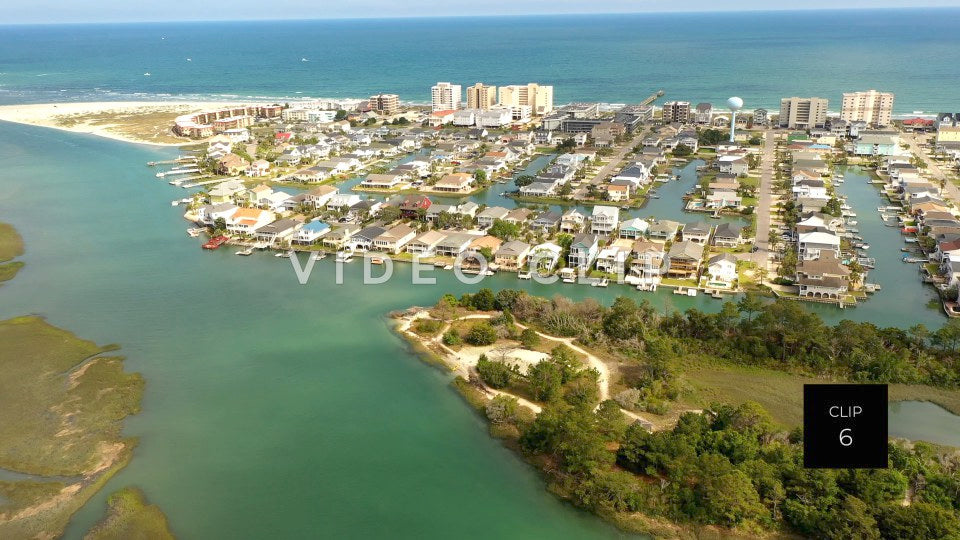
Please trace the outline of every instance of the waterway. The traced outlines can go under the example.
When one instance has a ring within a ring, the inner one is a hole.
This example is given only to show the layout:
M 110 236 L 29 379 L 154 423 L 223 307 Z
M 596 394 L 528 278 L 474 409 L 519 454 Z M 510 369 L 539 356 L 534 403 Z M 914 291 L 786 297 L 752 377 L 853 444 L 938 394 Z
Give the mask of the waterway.
M 623 287 L 598 288 L 576 285 L 543 285 L 498 275 L 477 286 L 458 283 L 450 272 L 435 271 L 436 286 L 410 286 L 411 265 L 396 264 L 394 280 L 384 285 L 362 285 L 360 264 L 349 265 L 343 285 L 335 285 L 331 259 L 320 261 L 307 285 L 299 286 L 289 261 L 264 254 L 237 258 L 231 250 L 205 251 L 184 232 L 189 225 L 168 202 L 185 192 L 156 178 L 144 162 L 170 158 L 175 152 L 32 127 L 0 123 L 0 219 L 14 224 L 24 237 L 26 268 L 0 291 L 0 319 L 32 312 L 97 343 L 120 343 L 129 369 L 142 372 L 148 382 L 141 413 L 127 421 L 126 434 L 141 439 L 134 458 L 72 521 L 66 537 L 79 538 L 103 513 L 107 494 L 126 485 L 137 485 L 168 514 L 175 533 L 184 538 L 348 537 L 575 538 L 619 537 L 623 535 L 594 516 L 566 505 L 548 493 L 536 472 L 486 434 L 485 424 L 447 384 L 448 376 L 420 362 L 390 330 L 385 312 L 434 303 L 442 292 L 465 293 L 483 286 L 521 288 L 542 296 L 560 295 L 609 303 L 620 293 L 648 299 L 660 309 L 718 309 L 721 303 L 709 298 L 642 293 Z M 917 302 L 900 302 L 905 323 L 941 320 Z M 882 308 L 823 311 L 827 319 L 874 317 Z M 662 197 L 663 209 L 642 209 L 660 215 L 677 201 Z M 895 280 L 869 302 L 896 292 Z M 495 198 L 499 184 L 485 196 Z
M 960 447 L 960 417 L 933 403 L 920 401 L 903 401 L 889 404 L 889 436 L 906 438 L 912 440 L 921 440 L 946 445 Z

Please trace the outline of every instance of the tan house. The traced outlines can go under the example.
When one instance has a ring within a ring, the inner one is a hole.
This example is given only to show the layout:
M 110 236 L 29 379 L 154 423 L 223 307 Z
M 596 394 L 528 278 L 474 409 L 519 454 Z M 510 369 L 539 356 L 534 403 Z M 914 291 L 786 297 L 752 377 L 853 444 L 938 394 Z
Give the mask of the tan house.
M 432 186 L 432 190 L 441 192 L 460 193 L 469 192 L 472 188 L 474 179 L 469 173 L 454 173 L 445 175 Z
M 217 172 L 220 174 L 234 176 L 244 173 L 251 164 L 237 154 L 230 153 L 219 159 L 217 166 Z
M 531 247 L 529 244 L 519 241 L 511 241 L 502 244 L 495 254 L 495 262 L 500 269 L 511 271 L 516 271 L 523 267 L 530 252 Z
M 406 224 L 400 224 L 390 229 L 373 239 L 373 246 L 375 250 L 391 253 L 399 253 L 407 243 L 414 239 L 416 231 Z

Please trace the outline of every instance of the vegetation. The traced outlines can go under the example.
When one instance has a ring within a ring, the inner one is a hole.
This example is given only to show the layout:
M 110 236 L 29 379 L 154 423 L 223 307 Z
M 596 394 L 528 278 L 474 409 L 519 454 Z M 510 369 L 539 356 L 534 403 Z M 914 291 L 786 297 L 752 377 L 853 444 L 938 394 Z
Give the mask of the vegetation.
M 169 528 L 166 517 L 159 507 L 147 503 L 143 494 L 140 490 L 133 488 L 126 488 L 111 495 L 108 499 L 108 514 L 84 536 L 84 540 L 172 540 L 174 537 Z
M 24 263 L 19 261 L 7 262 L 23 254 L 23 243 L 22 239 L 13 226 L 5 223 L 0 223 L 0 283 L 13 279 Z

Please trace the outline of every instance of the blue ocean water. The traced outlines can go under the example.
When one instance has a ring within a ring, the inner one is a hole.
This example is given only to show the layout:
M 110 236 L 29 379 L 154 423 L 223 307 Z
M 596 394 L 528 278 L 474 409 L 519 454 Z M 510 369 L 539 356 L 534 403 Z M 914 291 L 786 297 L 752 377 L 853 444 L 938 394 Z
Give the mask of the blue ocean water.
M 659 88 L 666 91 L 665 98 L 720 103 L 732 94 L 743 96 L 747 107 L 778 107 L 780 96 L 815 95 L 829 98 L 837 110 L 841 92 L 874 88 L 896 92 L 896 112 L 957 110 L 960 46 L 955 34 L 960 9 L 885 10 L 546 16 L 307 21 L 28 26 L 0 26 L 0 103 L 200 96 L 361 97 L 380 92 L 398 93 L 404 100 L 427 101 L 431 84 L 444 79 L 461 83 L 513 84 L 534 81 L 554 85 L 557 103 L 580 101 L 637 102 Z

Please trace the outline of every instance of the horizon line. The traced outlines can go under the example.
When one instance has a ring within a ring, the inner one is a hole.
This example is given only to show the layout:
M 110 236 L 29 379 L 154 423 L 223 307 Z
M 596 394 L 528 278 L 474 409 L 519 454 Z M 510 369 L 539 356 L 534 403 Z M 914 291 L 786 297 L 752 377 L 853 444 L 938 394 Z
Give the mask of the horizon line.
M 9 22 L 0 24 L 0 27 L 25 26 L 105 25 L 186 23 L 277 22 L 353 21 L 455 19 L 486 18 L 509 18 L 583 16 L 650 15 L 732 14 L 810 12 L 826 11 L 833 12 L 844 11 L 853 12 L 891 11 L 946 10 L 960 10 L 960 6 L 922 5 L 916 6 L 858 7 L 819 7 L 813 8 L 793 7 L 781 9 L 774 8 L 756 9 L 663 10 L 591 12 L 572 11 L 556 13 L 502 13 L 455 15 L 431 15 L 365 16 L 286 18 L 282 17 L 274 18 L 180 19 L 107 20 L 58 21 L 52 22 Z

